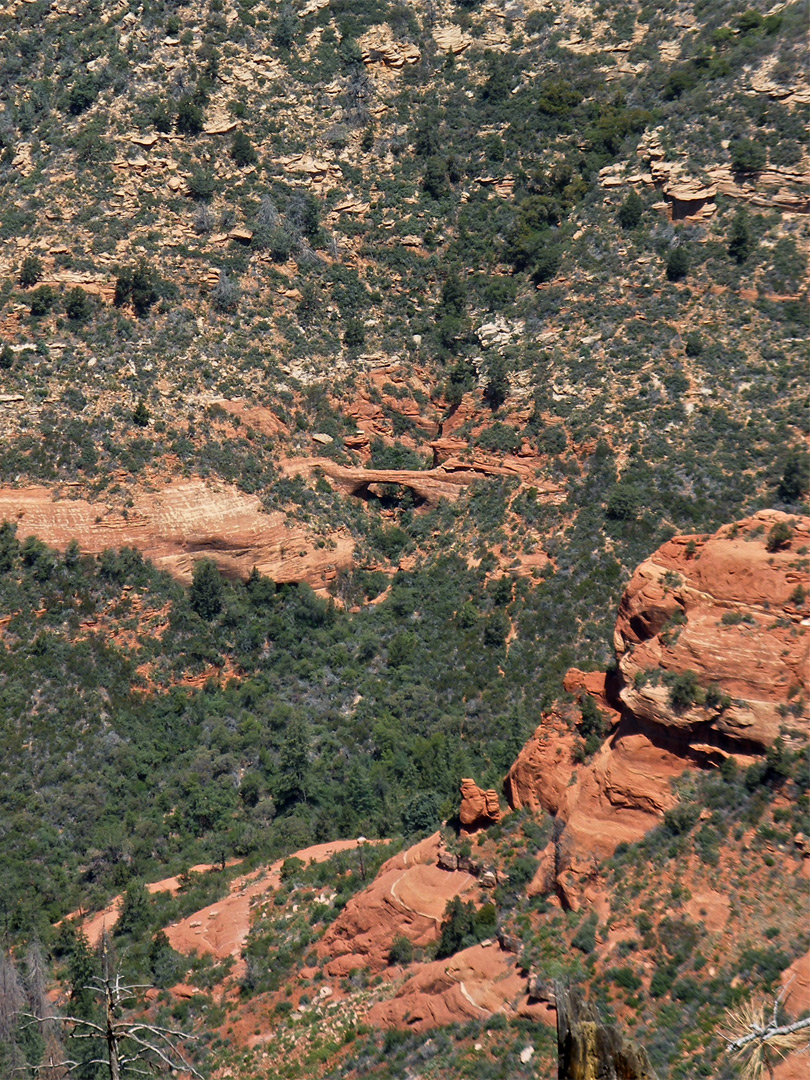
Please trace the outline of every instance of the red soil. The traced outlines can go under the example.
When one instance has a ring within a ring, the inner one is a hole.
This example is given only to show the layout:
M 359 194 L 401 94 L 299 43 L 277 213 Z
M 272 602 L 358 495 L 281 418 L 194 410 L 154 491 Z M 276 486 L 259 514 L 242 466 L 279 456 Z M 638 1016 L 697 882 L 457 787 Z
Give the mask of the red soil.
M 252 906 L 271 889 L 277 889 L 281 883 L 280 871 L 285 859 L 279 859 L 270 866 L 231 881 L 229 896 L 194 913 L 178 923 L 164 929 L 173 948 L 184 954 L 209 953 L 221 960 L 231 955 L 241 961 L 242 950 L 248 936 Z M 294 853 L 290 858 L 295 857 L 306 863 L 326 861 L 338 852 L 357 848 L 358 840 L 342 840 L 312 846 Z M 241 972 L 241 963 L 237 963 L 233 973 L 238 977 Z

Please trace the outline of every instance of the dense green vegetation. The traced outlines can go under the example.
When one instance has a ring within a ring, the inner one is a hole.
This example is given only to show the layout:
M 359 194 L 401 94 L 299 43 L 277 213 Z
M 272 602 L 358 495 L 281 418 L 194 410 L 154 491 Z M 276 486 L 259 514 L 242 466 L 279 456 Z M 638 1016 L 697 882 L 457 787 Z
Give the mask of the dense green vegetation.
M 386 602 L 353 616 L 303 587 L 279 587 L 256 575 L 244 584 L 224 584 L 212 564 L 200 563 L 189 591 L 155 571 L 132 550 L 85 559 L 72 547 L 61 557 L 33 539 L 19 543 L 12 528 L 2 527 L 2 607 L 10 613 L 2 651 L 3 809 L 9 856 L 2 888 L 7 934 L 49 936 L 48 924 L 74 906 L 94 907 L 135 878 L 155 879 L 201 859 L 279 853 L 338 835 L 409 833 L 433 827 L 452 810 L 461 775 L 472 773 L 497 782 L 551 698 L 565 657 L 557 657 L 552 599 L 541 589 L 493 590 L 482 575 L 449 556 L 418 572 L 398 574 Z M 184 688 L 181 680 L 204 671 L 212 677 L 202 689 Z M 510 619 L 521 628 L 521 644 L 504 649 Z M 216 677 L 228 662 L 240 676 L 226 685 Z M 363 590 L 362 577 L 345 588 Z
M 345 528 L 356 545 L 355 570 L 336 580 L 333 601 L 256 576 L 234 584 L 203 560 L 186 589 L 127 550 L 86 559 L 74 545 L 61 555 L 5 525 L 0 530 L 0 819 L 5 855 L 0 902 L 6 944 L 39 940 L 74 989 L 95 962 L 82 940 L 51 925 L 73 907 L 95 907 L 126 890 L 117 943 L 135 970 L 163 989 L 189 970 L 157 931 L 224 889 L 225 869 L 187 883 L 177 897 L 148 898 L 142 884 L 201 861 L 254 863 L 333 836 L 413 836 L 453 814 L 462 775 L 495 787 L 572 666 L 608 666 L 616 602 L 634 566 L 675 531 L 706 532 L 766 505 L 801 512 L 809 496 L 807 222 L 772 198 L 778 186 L 801 203 L 810 108 L 789 93 L 801 79 L 807 6 L 794 0 L 778 11 L 720 2 L 593 5 L 585 15 L 554 2 L 538 11 L 459 0 L 442 9 L 392 0 L 336 0 L 303 16 L 282 0 L 128 0 L 113 11 L 87 0 L 71 11 L 34 0 L 0 16 L 0 228 L 5 260 L 0 281 L 3 484 L 39 482 L 127 507 L 134 488 L 189 474 L 233 483 L 321 536 Z M 720 1075 L 707 1032 L 737 993 L 769 985 L 797 948 L 774 922 L 703 983 L 704 956 L 677 880 L 667 898 L 646 896 L 645 867 L 664 877 L 680 859 L 716 869 L 728 837 L 747 827 L 780 852 L 790 829 L 808 831 L 800 762 L 781 745 L 755 770 L 704 777 L 645 843 L 616 855 L 614 889 L 674 909 L 665 927 L 639 916 L 639 935 L 604 966 L 597 958 L 607 930 L 592 913 L 561 912 L 521 896 L 553 824 L 517 817 L 491 834 L 511 878 L 483 916 L 459 902 L 446 914 L 441 956 L 506 924 L 523 941 L 526 966 L 602 983 L 602 1007 L 658 1026 L 652 1053 L 664 1076 Z M 519 1061 L 527 1023 L 459 1027 L 435 1039 L 346 1029 L 344 1070 L 383 1077 L 440 1071 L 444 1077 L 522 1077 L 536 1068 Z M 284 476 L 282 456 L 311 456 L 313 432 L 332 438 L 316 452 L 344 464 L 425 470 L 434 463 L 433 441 L 460 415 L 453 455 L 498 461 L 519 453 L 529 473 L 488 479 L 433 509 L 391 484 L 361 502 L 338 494 L 324 477 Z M 276 990 L 359 882 L 353 868 L 339 861 L 324 871 L 288 865 L 277 916 L 252 935 L 244 995 Z M 705 186 L 729 170 L 712 216 L 678 221 L 679 207 L 643 177 L 662 158 Z M 606 722 L 587 696 L 572 713 L 582 762 L 599 748 Z M 363 62 L 370 30 L 417 50 L 400 70 Z M 670 705 L 683 712 L 702 695 L 725 696 L 688 671 L 665 678 Z M 329 881 L 339 900 L 312 920 L 285 903 Z M 37 1033 L 16 1031 L 0 1070 L 41 1053 Z M 174 1005 L 178 1022 L 223 1019 L 211 1000 Z M 265 409 L 265 423 L 242 422 L 222 406 L 225 398 Z M 471 40 L 457 56 L 438 44 L 445 20 Z M 20 958 L 20 993 L 36 999 L 38 962 Z M 337 1049 L 326 1042 L 301 1067 L 314 1076 Z M 194 984 L 208 990 L 220 972 L 195 960 Z M 765 541 L 775 553 L 789 540 L 790 526 L 776 524 Z M 357 433 L 377 406 L 367 452 Z M 391 958 L 406 965 L 412 954 L 400 939 Z M 763 71 L 778 90 L 751 89 Z M 779 819 L 774 791 L 792 800 Z M 498 1051 L 472 1054 L 479 1037 Z

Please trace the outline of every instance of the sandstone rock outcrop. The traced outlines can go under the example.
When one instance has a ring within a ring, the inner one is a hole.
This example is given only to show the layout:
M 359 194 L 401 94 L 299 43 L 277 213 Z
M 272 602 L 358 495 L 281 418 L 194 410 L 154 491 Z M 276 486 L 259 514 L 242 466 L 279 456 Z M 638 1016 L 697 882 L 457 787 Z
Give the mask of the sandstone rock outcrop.
M 808 610 L 810 519 L 765 511 L 709 536 L 672 538 L 637 569 L 622 599 L 614 635 L 619 673 L 609 683 L 602 674 L 569 671 L 564 684 L 571 694 L 589 694 L 614 730 L 588 764 L 578 764 L 577 706 L 560 706 L 547 716 L 521 751 L 505 779 L 504 790 L 511 808 L 548 812 L 557 818 L 556 839 L 541 855 L 539 872 L 530 889 L 535 892 L 555 891 L 565 905 L 577 906 L 588 893 L 599 860 L 611 854 L 619 843 L 639 840 L 678 802 L 670 782 L 693 763 L 719 762 L 731 752 L 744 758 L 769 746 L 784 731 L 787 738 L 810 735 L 810 715 L 805 704 L 810 686 L 810 614 Z M 780 526 L 785 539 L 775 544 L 771 530 Z
M 398 69 L 418 62 L 421 56 L 419 48 L 411 42 L 397 41 L 387 24 L 373 27 L 357 40 L 365 64 L 383 64 L 388 67 Z
M 374 971 L 383 971 L 388 965 L 388 956 L 394 937 L 407 936 L 416 946 L 426 946 L 438 940 L 442 920 L 448 900 L 477 889 L 477 880 L 471 873 L 442 870 L 437 863 L 441 843 L 439 833 L 435 833 L 415 846 L 395 856 L 384 864 L 373 882 L 351 899 L 319 944 L 318 953 L 326 959 L 324 970 L 331 977 L 343 977 L 353 969 L 362 967 Z
M 576 749 L 579 739 L 573 729 L 578 715 L 573 708 L 562 708 L 550 713 L 524 746 L 507 775 L 504 786 L 509 805 L 516 810 L 527 808 L 535 813 L 545 811 L 556 817 L 555 837 L 539 855 L 539 869 L 529 889 L 531 894 L 556 893 L 566 907 L 577 908 L 590 891 L 600 860 L 610 856 L 619 844 L 636 842 L 659 823 L 664 812 L 678 803 L 670 784 L 689 764 L 688 760 L 653 742 L 630 716 L 623 719 L 591 761 L 583 766 L 577 763 Z
M 800 552 L 810 546 L 810 518 L 791 518 L 777 511 L 763 511 L 749 519 L 721 529 L 712 536 L 673 538 L 637 569 L 621 601 L 614 642 L 622 680 L 621 701 L 626 711 L 684 750 L 715 752 L 762 750 L 775 740 L 783 723 L 810 735 L 810 714 L 803 703 L 810 689 L 810 617 L 802 594 L 810 590 L 809 564 Z M 792 532 L 789 539 L 769 551 L 768 533 L 780 522 Z M 681 693 L 673 692 L 673 681 L 681 678 Z
M 466 830 L 472 830 L 492 824 L 501 820 L 502 815 L 497 790 L 484 790 L 478 787 L 474 780 L 467 778 L 461 780 L 461 805 L 459 811 L 459 820 Z
M 377 1004 L 370 1010 L 369 1017 L 372 1023 L 381 1027 L 406 1027 L 410 1030 L 422 1031 L 452 1023 L 484 1018 L 498 1012 L 549 1020 L 549 1010 L 545 1005 L 529 1003 L 525 976 L 519 970 L 516 958 L 493 942 L 464 949 L 448 959 L 435 961 L 420 966 L 419 970 L 405 982 L 392 999 Z
M 515 464 L 516 458 L 486 461 L 477 457 L 470 461 L 449 458 L 436 468 L 426 470 L 357 468 L 340 465 L 329 459 L 292 459 L 281 466 L 288 475 L 311 475 L 317 472 L 331 480 L 334 486 L 348 494 L 363 498 L 379 492 L 379 485 L 397 485 L 408 488 L 428 506 L 435 506 L 443 499 L 452 502 L 457 501 L 465 487 L 491 476 L 514 476 L 529 475 L 529 464 L 523 463 Z M 561 498 L 561 486 L 538 480 L 534 486 L 552 500 Z M 432 443 L 432 447 L 437 447 L 439 443 Z
M 340 568 L 351 564 L 353 545 L 349 536 L 335 534 L 329 547 L 302 526 L 288 524 L 284 513 L 264 513 L 259 497 L 245 494 L 226 484 L 213 486 L 199 479 L 173 482 L 159 492 L 137 492 L 130 506 L 55 498 L 48 488 L 0 488 L 0 521 L 16 522 L 20 539 L 32 535 L 61 550 L 74 539 L 84 553 L 98 554 L 106 548 L 136 547 L 159 567 L 189 581 L 195 561 L 204 557 L 212 558 L 225 574 L 246 578 L 254 567 L 277 582 L 306 582 L 316 589 L 325 589 Z

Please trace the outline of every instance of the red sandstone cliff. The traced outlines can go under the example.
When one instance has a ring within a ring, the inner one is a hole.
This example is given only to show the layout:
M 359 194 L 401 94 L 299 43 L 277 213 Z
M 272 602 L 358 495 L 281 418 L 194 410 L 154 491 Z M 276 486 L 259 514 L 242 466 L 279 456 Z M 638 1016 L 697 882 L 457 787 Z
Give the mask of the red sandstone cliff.
M 619 696 L 626 712 L 650 724 L 680 747 L 736 749 L 743 752 L 766 747 L 777 737 L 783 724 L 810 735 L 810 712 L 801 702 L 810 687 L 810 608 L 801 595 L 810 591 L 810 518 L 791 518 L 776 511 L 763 511 L 753 517 L 708 536 L 674 537 L 636 570 L 621 602 L 614 639 L 623 685 Z M 694 671 L 699 689 L 692 705 L 675 704 L 666 678 Z M 774 551 L 767 537 L 779 522 L 787 523 L 793 535 Z
M 614 730 L 588 764 L 576 762 L 578 709 L 560 706 L 547 716 L 520 753 L 504 781 L 510 807 L 548 810 L 559 822 L 557 839 L 543 854 L 534 891 L 556 890 L 573 906 L 586 894 L 600 859 L 611 854 L 619 843 L 639 840 L 677 801 L 670 782 L 694 762 L 717 762 L 729 753 L 747 755 L 768 746 L 781 734 L 787 739 L 810 736 L 810 718 L 806 703 L 810 680 L 810 608 L 803 593 L 810 593 L 810 520 L 767 511 L 706 537 L 674 537 L 636 570 L 621 602 L 614 636 L 620 677 L 609 693 L 604 675 L 569 672 L 565 689 L 593 697 Z M 792 534 L 778 547 L 767 538 L 780 522 L 787 523 Z M 672 691 L 675 676 L 695 689 L 679 696 Z

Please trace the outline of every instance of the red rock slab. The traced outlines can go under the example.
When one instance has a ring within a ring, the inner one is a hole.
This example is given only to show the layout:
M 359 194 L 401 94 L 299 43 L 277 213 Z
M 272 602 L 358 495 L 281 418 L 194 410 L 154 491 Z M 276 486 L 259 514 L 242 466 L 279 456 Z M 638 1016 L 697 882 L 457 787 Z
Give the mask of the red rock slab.
M 221 900 L 198 911 L 179 922 L 165 928 L 165 932 L 173 948 L 186 955 L 208 953 L 220 960 L 230 956 L 240 957 L 249 932 L 251 909 L 256 900 L 280 885 L 280 870 L 286 858 L 296 857 L 306 863 L 326 861 L 338 852 L 357 848 L 358 840 L 342 840 L 312 846 L 278 860 L 270 866 L 235 879 L 231 884 L 229 894 Z
M 564 794 L 574 770 L 573 752 L 577 741 L 577 737 L 560 712 L 554 712 L 546 716 L 523 747 L 504 780 L 504 789 L 510 807 L 515 810 L 527 809 L 534 813 L 545 811 L 555 815 L 563 802 Z
M 377 1004 L 370 1010 L 369 1020 L 373 1026 L 406 1028 L 423 1031 L 453 1023 L 485 1018 L 497 1012 L 515 1014 L 527 1005 L 526 977 L 519 973 L 514 955 L 502 951 L 495 942 L 465 949 L 450 958 L 421 965 L 415 975 L 406 981 L 394 998 Z
M 585 693 L 593 698 L 611 722 L 618 719 L 619 714 L 610 703 L 607 685 L 607 677 L 605 672 L 584 672 L 576 668 L 571 668 L 566 673 L 563 681 L 564 689 L 575 696 Z
M 693 893 L 691 899 L 684 904 L 684 909 L 690 918 L 697 924 L 701 924 L 710 932 L 718 932 L 724 929 L 728 920 L 731 904 L 729 897 L 714 890 L 706 890 L 699 892 Z
M 781 979 L 782 985 L 785 989 L 784 1008 L 790 1017 L 798 1019 L 810 1013 L 810 951 L 795 960 L 784 972 Z
M 329 546 L 302 526 L 288 524 L 284 513 L 265 513 L 258 497 L 224 484 L 214 485 L 197 478 L 172 483 L 157 492 L 136 492 L 130 508 L 111 501 L 93 503 L 83 500 L 54 499 L 52 491 L 43 487 L 0 489 L 0 519 L 16 523 L 20 539 L 32 534 L 51 546 L 62 550 L 74 539 L 85 553 L 98 554 L 106 548 L 136 547 L 159 567 L 188 582 L 195 562 L 203 557 L 212 558 L 225 574 L 246 578 L 254 567 L 278 583 L 306 582 L 319 591 L 325 589 L 339 570 L 352 562 L 353 542 L 347 533 L 334 533 Z
M 95 949 L 100 942 L 105 931 L 111 931 L 117 922 L 120 915 L 123 896 L 119 895 L 102 911 L 79 920 L 79 924 L 85 935 L 90 946 Z
M 569 906 L 576 909 L 585 894 L 601 860 L 611 855 L 619 844 L 636 842 L 661 821 L 664 812 L 678 804 L 671 784 L 689 765 L 689 760 L 656 745 L 640 732 L 634 731 L 631 723 L 624 720 L 590 763 L 576 772 L 574 784 L 566 788 L 564 802 L 558 814 L 566 824 L 560 841 L 561 857 L 557 883 Z
M 271 409 L 260 405 L 254 405 L 240 400 L 224 399 L 214 399 L 210 404 L 218 405 L 229 414 L 235 417 L 247 427 L 253 428 L 262 434 L 273 437 L 287 431 L 285 425 Z
M 477 889 L 476 878 L 462 871 L 449 872 L 439 869 L 437 862 L 441 840 L 438 832 L 412 848 L 395 856 L 384 864 L 374 881 L 365 889 L 351 898 L 338 918 L 327 931 L 318 946 L 318 953 L 326 959 L 325 971 L 329 976 L 340 977 L 359 967 L 381 972 L 388 966 L 388 956 L 393 939 L 403 934 L 420 947 L 438 941 L 442 919 L 449 900 Z
M 782 986 L 786 991 L 784 1002 L 785 1011 L 791 1019 L 799 1019 L 810 1014 L 810 951 L 799 957 L 782 975 Z M 792 1053 L 780 1061 L 774 1068 L 774 1080 L 806 1080 L 810 1072 L 810 1057 L 806 1051 Z
M 541 853 L 539 869 L 529 889 L 530 895 L 544 894 L 556 884 L 569 907 L 577 908 L 602 859 L 610 856 L 619 844 L 636 842 L 661 821 L 664 812 L 678 803 L 671 782 L 691 764 L 687 758 L 653 743 L 630 717 L 623 719 L 590 762 L 576 766 L 572 753 L 578 739 L 558 712 L 550 714 L 521 751 L 506 778 L 504 786 L 510 806 L 517 810 L 525 807 L 536 813 L 547 811 L 564 824 L 556 855 L 553 846 Z
M 118 894 L 106 908 L 99 912 L 88 915 L 79 910 L 70 913 L 66 918 L 79 925 L 85 934 L 90 945 L 95 948 L 98 944 L 105 930 L 112 930 L 119 918 L 124 894 Z M 146 884 L 145 889 L 151 894 L 166 892 L 175 894 L 182 888 L 182 881 L 178 875 Z M 198 864 L 188 869 L 188 874 L 203 873 L 216 869 L 213 864 Z M 229 860 L 226 865 L 231 866 L 235 865 L 242 860 Z

